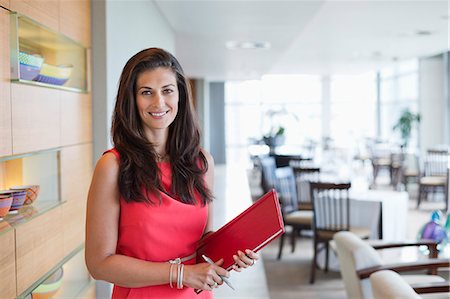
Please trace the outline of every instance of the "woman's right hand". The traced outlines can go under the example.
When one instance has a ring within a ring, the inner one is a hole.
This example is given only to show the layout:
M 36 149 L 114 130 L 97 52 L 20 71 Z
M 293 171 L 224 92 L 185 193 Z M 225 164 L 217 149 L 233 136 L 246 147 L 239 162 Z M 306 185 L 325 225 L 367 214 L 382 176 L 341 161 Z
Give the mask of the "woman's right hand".
M 220 276 L 229 277 L 229 272 L 224 269 L 225 268 L 219 267 L 224 263 L 223 259 L 221 259 L 214 264 L 203 263 L 192 265 L 185 265 L 183 279 L 183 285 L 197 289 L 206 290 L 210 291 L 215 288 L 223 284 L 223 281 Z

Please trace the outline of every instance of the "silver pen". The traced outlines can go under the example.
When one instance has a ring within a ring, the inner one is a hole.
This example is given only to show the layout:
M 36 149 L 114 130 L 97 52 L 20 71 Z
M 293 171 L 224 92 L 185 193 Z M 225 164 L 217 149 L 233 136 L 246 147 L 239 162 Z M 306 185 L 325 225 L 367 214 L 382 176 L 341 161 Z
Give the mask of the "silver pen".
M 227 278 L 227 277 L 220 275 L 219 275 L 224 282 L 233 290 L 235 290 L 235 289 Z M 207 263 L 211 264 L 215 264 L 210 258 L 204 255 L 202 255 L 202 257 Z

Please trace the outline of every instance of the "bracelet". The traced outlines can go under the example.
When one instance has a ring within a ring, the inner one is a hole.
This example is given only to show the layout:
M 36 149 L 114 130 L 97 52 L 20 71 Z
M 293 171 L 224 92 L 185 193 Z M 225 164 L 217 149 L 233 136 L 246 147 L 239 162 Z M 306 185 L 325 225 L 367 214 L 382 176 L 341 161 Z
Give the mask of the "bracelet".
M 172 272 L 174 264 L 172 263 L 170 264 L 169 275 L 169 282 L 170 288 L 173 288 L 173 270 Z
M 178 264 L 177 273 L 178 274 L 177 281 L 177 289 L 183 289 L 183 280 L 184 268 L 184 264 Z

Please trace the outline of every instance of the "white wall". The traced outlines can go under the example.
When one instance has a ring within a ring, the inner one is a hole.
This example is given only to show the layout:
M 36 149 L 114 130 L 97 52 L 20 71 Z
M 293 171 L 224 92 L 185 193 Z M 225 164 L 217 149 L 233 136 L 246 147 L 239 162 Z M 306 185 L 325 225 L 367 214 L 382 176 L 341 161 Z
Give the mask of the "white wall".
M 92 4 L 93 36 L 92 44 L 93 48 L 93 82 L 94 120 L 94 161 L 96 161 L 103 151 L 111 146 L 109 134 L 112 113 L 114 106 L 118 83 L 122 69 L 128 59 L 140 50 L 150 47 L 158 47 L 163 48 L 175 55 L 175 33 L 159 12 L 153 1 L 95 0 Z
M 444 122 L 447 104 L 446 103 L 444 93 L 444 70 L 445 72 L 443 56 L 441 55 L 420 59 L 419 72 L 419 110 L 421 114 L 420 131 L 420 147 L 422 155 L 426 150 L 440 144 L 444 144 L 446 140 L 445 135 L 445 124 Z

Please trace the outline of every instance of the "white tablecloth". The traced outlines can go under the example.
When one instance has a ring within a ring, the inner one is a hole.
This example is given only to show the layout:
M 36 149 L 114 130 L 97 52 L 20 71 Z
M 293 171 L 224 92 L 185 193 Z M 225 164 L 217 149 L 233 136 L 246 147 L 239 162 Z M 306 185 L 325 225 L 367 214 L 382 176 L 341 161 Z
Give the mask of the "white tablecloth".
M 379 231 L 379 222 L 381 219 L 382 225 L 382 239 L 386 241 L 396 241 L 405 240 L 406 236 L 406 232 L 408 205 L 409 197 L 407 192 L 402 192 L 383 190 L 378 190 L 356 191 L 350 190 L 351 222 L 351 226 L 359 226 L 371 228 L 372 233 L 371 238 L 377 239 Z

